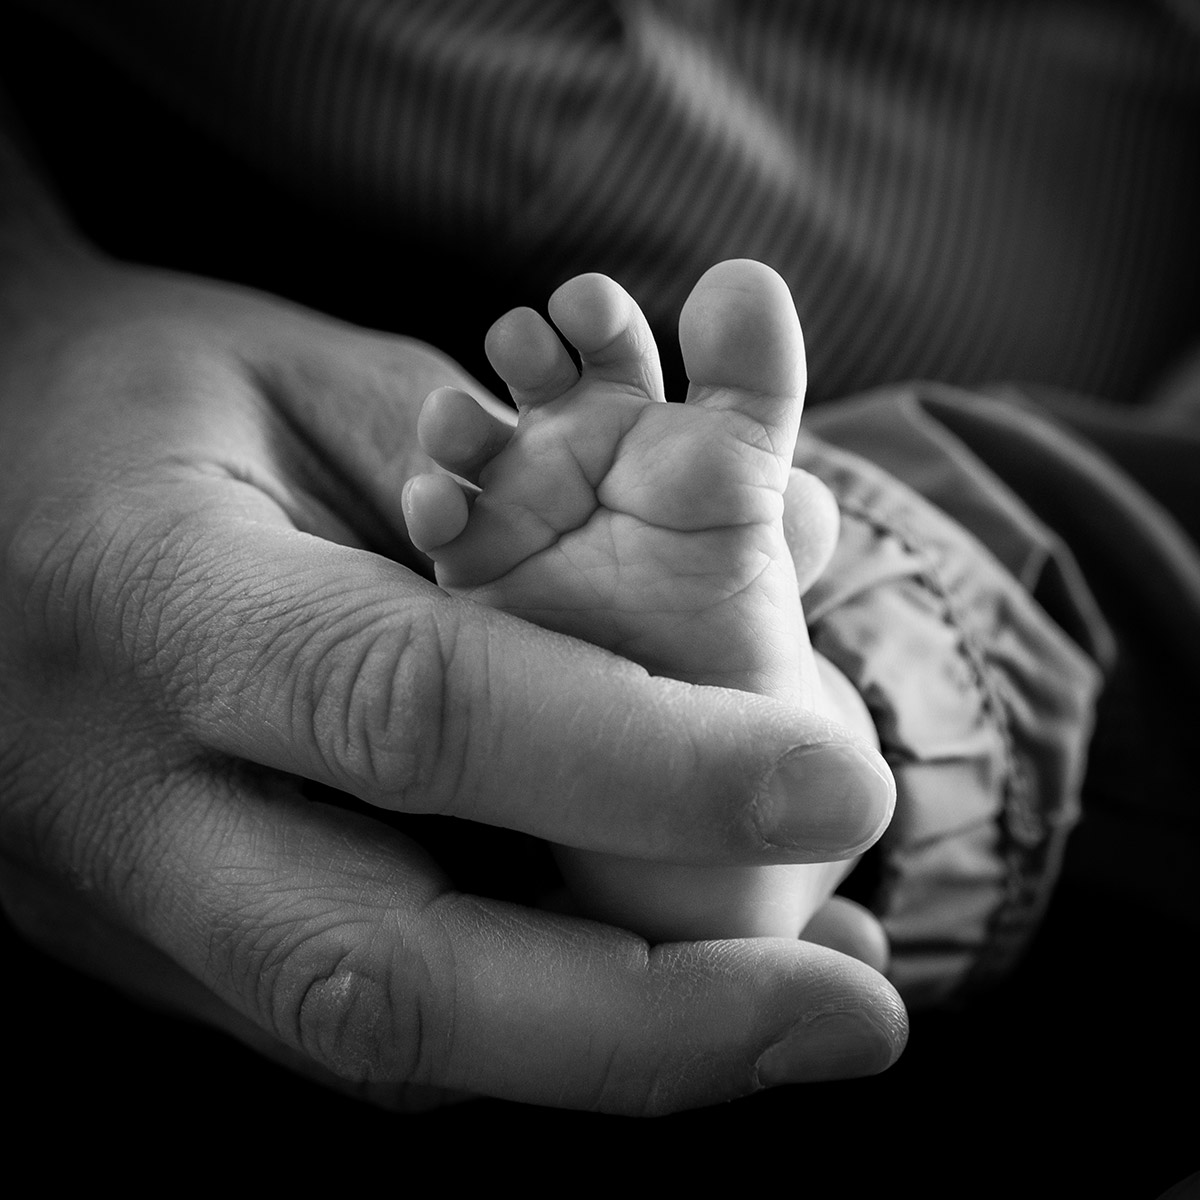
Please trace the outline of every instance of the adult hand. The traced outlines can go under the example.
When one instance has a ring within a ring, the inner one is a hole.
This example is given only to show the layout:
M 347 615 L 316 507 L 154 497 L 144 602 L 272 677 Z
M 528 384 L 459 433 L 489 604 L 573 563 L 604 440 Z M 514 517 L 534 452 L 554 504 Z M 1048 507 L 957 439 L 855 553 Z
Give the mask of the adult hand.
M 424 468 L 413 433 L 418 404 L 435 384 L 479 387 L 426 345 L 356 330 L 251 293 L 72 256 L 6 286 L 0 364 L 0 774 L 3 901 L 18 931 L 82 967 L 219 1025 L 292 1064 L 401 1106 L 460 1091 L 641 1114 L 704 1104 L 783 1082 L 871 1073 L 891 1063 L 905 1040 L 904 1010 L 891 987 L 869 967 L 820 946 L 774 940 L 655 946 L 612 928 L 457 892 L 426 851 L 367 807 L 452 816 L 605 852 L 689 861 L 761 863 L 845 859 L 864 849 L 885 825 L 893 794 L 883 766 L 833 727 L 763 698 L 655 679 L 615 656 L 451 598 L 396 560 L 406 553 L 399 499 L 405 478 Z M 305 779 L 364 801 L 357 812 L 311 800 Z

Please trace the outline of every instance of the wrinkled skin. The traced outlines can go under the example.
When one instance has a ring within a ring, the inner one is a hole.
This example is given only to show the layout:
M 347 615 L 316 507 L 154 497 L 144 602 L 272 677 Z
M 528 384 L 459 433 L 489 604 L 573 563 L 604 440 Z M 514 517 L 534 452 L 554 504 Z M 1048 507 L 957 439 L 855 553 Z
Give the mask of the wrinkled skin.
M 825 947 L 776 939 L 654 946 L 617 929 L 455 891 L 427 852 L 370 809 L 451 815 L 589 849 L 628 854 L 649 843 L 678 861 L 763 863 L 848 858 L 875 840 L 890 814 L 891 787 L 869 750 L 805 757 L 808 787 L 771 793 L 772 767 L 795 747 L 847 740 L 842 730 L 774 701 L 659 679 L 608 653 L 449 597 L 412 569 L 399 506 L 403 480 L 429 464 L 415 448 L 419 404 L 435 385 L 479 386 L 427 345 L 358 330 L 249 292 L 105 262 L 76 251 L 10 281 L 0 302 L 0 805 L 3 907 L 19 933 L 56 955 L 144 998 L 208 1020 L 298 1069 L 393 1106 L 425 1105 L 466 1092 L 633 1113 L 662 1112 L 729 1098 L 771 1083 L 869 1073 L 887 1067 L 904 1044 L 904 1011 L 892 988 L 869 966 Z M 878 927 L 837 901 L 810 934 L 870 960 Z M 317 803 L 304 780 L 356 798 L 353 807 Z

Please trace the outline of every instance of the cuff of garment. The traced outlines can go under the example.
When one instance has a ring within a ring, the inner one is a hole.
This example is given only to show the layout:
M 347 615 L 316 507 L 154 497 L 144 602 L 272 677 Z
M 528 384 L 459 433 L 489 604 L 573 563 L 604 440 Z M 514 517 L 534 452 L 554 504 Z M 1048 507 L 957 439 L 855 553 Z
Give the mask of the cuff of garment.
M 842 517 L 838 546 L 830 566 L 803 599 L 814 646 L 855 684 L 872 713 L 885 755 L 897 779 L 896 817 L 866 867 L 874 893 L 866 898 L 886 928 L 892 947 L 891 978 L 913 1006 L 943 1003 L 996 979 L 1011 967 L 1028 941 L 1054 887 L 1067 835 L 1079 816 L 1085 760 L 1103 669 L 1112 656 L 1112 638 L 1071 555 L 1051 529 L 938 418 L 918 387 L 885 391 L 818 410 L 805 421 L 822 439 L 802 437 L 795 464 L 822 479 L 837 499 Z

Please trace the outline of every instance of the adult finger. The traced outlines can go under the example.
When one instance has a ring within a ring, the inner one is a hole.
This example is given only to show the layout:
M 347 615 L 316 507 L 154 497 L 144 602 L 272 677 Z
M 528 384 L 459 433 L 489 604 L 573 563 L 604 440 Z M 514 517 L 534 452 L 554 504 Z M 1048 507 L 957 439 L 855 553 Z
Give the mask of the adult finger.
M 209 520 L 220 499 L 195 499 L 196 526 L 162 542 L 153 576 L 160 586 L 139 591 L 140 625 L 156 633 L 156 654 L 143 666 L 172 699 L 192 736 L 215 750 L 313 778 L 388 808 L 445 814 L 518 829 L 564 844 L 665 861 L 775 862 L 849 857 L 874 840 L 890 816 L 894 795 L 890 774 L 879 755 L 827 720 L 761 697 L 658 679 L 612 654 L 447 595 L 387 559 L 227 512 Z M 117 641 L 137 635 L 127 623 L 112 630 Z M 114 604 L 93 594 L 101 620 Z
M 232 776 L 225 789 L 190 810 L 150 808 L 142 833 L 160 846 L 168 824 L 171 850 L 154 882 L 154 904 L 135 906 L 145 935 L 170 953 L 230 1007 L 300 1058 L 350 1084 L 382 1089 L 414 1085 L 486 1094 L 535 1103 L 637 1114 L 659 1113 L 724 1100 L 777 1084 L 869 1074 L 885 1069 L 902 1050 L 907 1026 L 901 1002 L 885 980 L 861 964 L 820 947 L 774 939 L 668 945 L 654 948 L 617 929 L 455 892 L 416 846 L 368 817 L 276 794 L 269 798 Z

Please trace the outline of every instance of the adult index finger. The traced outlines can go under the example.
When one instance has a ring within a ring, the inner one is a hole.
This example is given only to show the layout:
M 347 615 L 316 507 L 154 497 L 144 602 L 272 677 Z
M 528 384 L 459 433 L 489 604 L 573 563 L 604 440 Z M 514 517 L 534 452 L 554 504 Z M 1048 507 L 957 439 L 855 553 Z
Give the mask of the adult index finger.
M 188 570 L 161 598 L 155 627 L 178 632 L 159 647 L 153 663 L 194 737 L 215 750 L 318 780 L 375 804 L 403 811 L 446 814 L 524 831 L 551 841 L 629 856 L 688 862 L 785 862 L 846 858 L 866 848 L 886 825 L 895 796 L 890 774 L 878 754 L 829 721 L 762 697 L 663 680 L 610 653 L 445 594 L 405 569 L 379 556 L 232 515 L 187 539 Z

